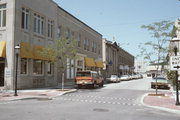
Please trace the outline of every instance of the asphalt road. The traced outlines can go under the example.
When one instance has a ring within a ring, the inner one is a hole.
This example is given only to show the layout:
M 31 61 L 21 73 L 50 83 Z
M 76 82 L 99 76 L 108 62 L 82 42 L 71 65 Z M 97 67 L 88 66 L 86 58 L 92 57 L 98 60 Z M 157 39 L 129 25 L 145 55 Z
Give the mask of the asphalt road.
M 126 82 L 107 84 L 103 88 L 95 89 L 81 89 L 74 93 L 67 94 L 52 100 L 26 100 L 10 102 L 4 104 L 0 104 L 0 120 L 169 120 L 171 119 L 176 120 L 180 120 L 180 115 L 151 108 L 146 107 L 141 104 L 141 99 L 143 95 L 149 91 L 153 91 L 150 88 L 150 80 L 146 79 L 139 80 L 127 81 Z

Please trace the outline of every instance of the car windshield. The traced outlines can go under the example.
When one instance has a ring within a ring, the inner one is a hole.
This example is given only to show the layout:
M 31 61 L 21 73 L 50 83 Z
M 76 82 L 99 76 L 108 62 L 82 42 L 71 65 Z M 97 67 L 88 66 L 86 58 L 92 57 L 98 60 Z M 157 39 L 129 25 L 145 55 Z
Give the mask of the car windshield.
M 91 73 L 89 72 L 77 72 L 77 75 L 75 76 L 80 77 L 91 77 Z
M 167 83 L 167 79 L 163 77 L 158 77 L 156 78 L 157 77 L 153 78 L 153 81 L 156 81 L 157 78 L 157 82 L 160 82 Z
M 127 75 L 123 75 L 120 77 L 129 77 Z
M 114 75 L 111 75 L 111 78 L 116 78 L 118 76 Z

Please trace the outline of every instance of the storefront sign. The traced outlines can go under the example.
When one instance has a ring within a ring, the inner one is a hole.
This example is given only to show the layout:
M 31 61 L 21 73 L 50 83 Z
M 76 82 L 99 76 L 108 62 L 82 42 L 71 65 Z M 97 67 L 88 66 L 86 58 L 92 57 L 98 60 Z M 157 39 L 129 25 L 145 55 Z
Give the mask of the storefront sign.
M 12 73 L 10 69 L 5 69 L 5 77 L 11 77 L 12 75 Z

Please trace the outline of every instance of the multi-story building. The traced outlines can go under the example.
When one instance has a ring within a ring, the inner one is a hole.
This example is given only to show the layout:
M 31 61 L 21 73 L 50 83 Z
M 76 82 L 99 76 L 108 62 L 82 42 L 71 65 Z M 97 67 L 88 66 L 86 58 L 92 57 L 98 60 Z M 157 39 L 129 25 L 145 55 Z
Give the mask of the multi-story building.
M 103 39 L 103 54 L 104 70 L 104 76 L 108 77 L 113 74 L 117 75 L 132 74 L 134 70 L 134 56 L 133 56 L 126 51 L 120 47 L 118 45 L 114 40 L 113 42 L 106 40 L 108 39 Z
M 61 83 L 61 73 L 59 73 L 55 65 L 47 61 L 43 58 L 37 54 L 37 50 L 50 44 L 54 44 L 54 40 L 58 39 L 60 37 L 65 33 L 77 40 L 78 60 L 71 60 L 67 58 L 67 62 L 71 67 L 66 70 L 65 81 L 68 82 L 72 82 L 74 78 L 75 74 L 77 70 L 91 69 L 95 70 L 102 69 L 102 35 L 63 9 L 51 0 L 1 0 L 0 3 L 0 86 L 3 86 L 8 89 L 14 89 L 15 69 L 15 52 L 14 47 L 19 44 L 21 48 L 20 53 L 18 68 L 18 89 L 29 88 L 42 87 L 55 86 Z

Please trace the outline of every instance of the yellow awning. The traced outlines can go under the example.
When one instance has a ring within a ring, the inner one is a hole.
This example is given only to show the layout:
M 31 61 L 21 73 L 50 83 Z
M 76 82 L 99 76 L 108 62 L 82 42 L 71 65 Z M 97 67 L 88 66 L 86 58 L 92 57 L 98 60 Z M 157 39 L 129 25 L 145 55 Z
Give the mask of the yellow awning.
M 32 48 L 31 47 L 29 43 L 23 42 L 22 42 L 20 46 L 21 46 L 20 53 L 21 58 L 33 58 Z
M 54 50 L 50 48 L 46 48 L 42 46 L 34 45 L 33 48 L 33 59 L 36 59 L 50 61 L 54 61 L 55 60 L 55 56 L 53 56 L 54 51 L 52 51 Z
M 93 58 L 91 58 L 85 57 L 85 66 L 90 67 L 96 67 L 96 65 Z
M 43 49 L 43 47 L 41 46 L 34 45 L 33 48 L 33 57 L 34 59 L 45 60 L 43 56 L 42 57 L 41 53 Z
M 0 41 L 0 57 L 6 57 L 6 41 Z
M 102 61 L 96 61 L 95 64 L 96 62 L 96 67 L 101 68 L 105 67 L 104 66 Z

